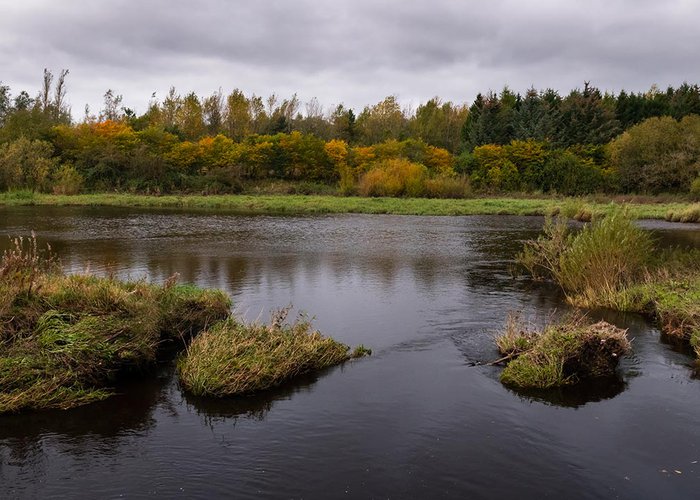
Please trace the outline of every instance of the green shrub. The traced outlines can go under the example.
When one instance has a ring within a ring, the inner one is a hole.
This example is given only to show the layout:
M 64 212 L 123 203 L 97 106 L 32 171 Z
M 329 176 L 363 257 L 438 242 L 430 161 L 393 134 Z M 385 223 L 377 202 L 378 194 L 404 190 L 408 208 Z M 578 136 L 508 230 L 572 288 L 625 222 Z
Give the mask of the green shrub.
M 52 175 L 52 187 L 54 194 L 69 195 L 74 195 L 79 193 L 83 187 L 84 181 L 82 176 L 72 165 L 64 164 Z
M 689 192 L 692 198 L 697 201 L 700 201 L 700 176 L 699 176 L 691 183 Z

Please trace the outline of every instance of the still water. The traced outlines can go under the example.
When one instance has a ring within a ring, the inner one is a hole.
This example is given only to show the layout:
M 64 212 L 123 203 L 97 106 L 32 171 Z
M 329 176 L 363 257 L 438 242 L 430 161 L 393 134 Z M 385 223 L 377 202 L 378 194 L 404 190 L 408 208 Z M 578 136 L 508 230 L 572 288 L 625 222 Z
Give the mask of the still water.
M 224 289 L 233 297 L 236 311 L 250 320 L 268 318 L 271 309 L 290 305 L 315 317 L 316 327 L 346 344 L 370 346 L 375 354 L 256 396 L 221 401 L 188 397 L 180 389 L 169 364 L 145 381 L 119 388 L 120 395 L 101 403 L 69 411 L 0 416 L 0 498 L 98 497 L 283 498 L 697 498 L 700 484 L 700 380 L 692 379 L 690 355 L 662 340 L 657 329 L 640 316 L 593 312 L 629 330 L 635 352 L 621 362 L 619 379 L 571 391 L 528 394 L 510 391 L 498 382 L 499 368 L 479 364 L 498 358 L 492 339 L 511 309 L 538 324 L 566 308 L 556 288 L 511 276 L 510 265 L 523 240 L 537 235 L 543 221 L 537 217 L 425 217 L 353 215 L 306 217 L 239 216 L 219 213 L 93 208 L 0 208 L 0 236 L 26 234 L 32 229 L 58 253 L 66 269 L 161 281 L 178 272 L 182 281 Z M 700 225 L 674 225 L 656 222 L 646 225 L 668 244 L 700 247 Z

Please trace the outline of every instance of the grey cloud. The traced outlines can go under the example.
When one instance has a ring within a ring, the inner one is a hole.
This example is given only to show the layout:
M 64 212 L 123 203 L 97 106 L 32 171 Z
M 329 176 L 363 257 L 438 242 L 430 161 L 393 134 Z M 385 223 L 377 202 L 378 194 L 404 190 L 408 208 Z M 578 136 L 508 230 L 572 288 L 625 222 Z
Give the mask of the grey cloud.
M 359 108 L 393 92 L 410 100 L 425 100 L 435 95 L 458 101 L 470 101 L 477 92 L 500 88 L 506 84 L 521 92 L 530 86 L 559 88 L 563 93 L 589 79 L 602 88 L 644 90 L 654 81 L 663 85 L 700 80 L 696 47 L 700 45 L 700 32 L 693 26 L 700 17 L 700 6 L 685 0 L 658 2 L 649 0 L 531 1 L 504 0 L 463 2 L 454 0 L 406 1 L 341 0 L 337 1 L 287 0 L 249 1 L 79 0 L 68 2 L 25 0 L 8 8 L 0 20 L 0 78 L 15 90 L 27 87 L 37 89 L 43 67 L 70 67 L 69 97 L 77 109 L 86 101 L 97 107 L 107 86 L 124 94 L 126 103 L 143 110 L 152 90 L 163 94 L 171 84 L 184 91 L 210 92 L 222 86 L 226 92 L 235 86 L 255 94 L 298 92 L 303 99 L 318 96 L 323 103 L 344 102 Z

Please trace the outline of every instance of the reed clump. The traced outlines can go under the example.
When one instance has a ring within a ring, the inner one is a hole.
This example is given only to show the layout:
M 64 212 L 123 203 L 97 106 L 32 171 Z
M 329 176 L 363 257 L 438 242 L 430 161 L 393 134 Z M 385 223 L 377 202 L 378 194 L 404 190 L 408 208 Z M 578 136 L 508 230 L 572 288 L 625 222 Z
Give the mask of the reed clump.
M 551 278 L 560 285 L 572 303 L 583 306 L 606 306 L 610 304 L 618 291 L 644 277 L 653 249 L 653 241 L 649 233 L 636 226 L 631 219 L 622 212 L 618 211 L 585 225 L 578 233 L 571 232 L 564 219 L 558 219 L 555 223 L 549 218 L 545 224 L 544 234 L 537 239 L 527 241 L 517 259 L 535 278 Z
M 593 324 L 583 315 L 578 314 L 549 325 L 539 331 L 527 327 L 516 316 L 510 315 L 504 330 L 496 339 L 496 343 L 507 364 L 501 374 L 501 381 L 505 384 L 521 388 L 546 389 L 574 384 L 585 379 L 608 377 L 614 374 L 621 357 L 629 351 L 630 344 L 625 331 L 603 321 Z
M 583 307 L 607 307 L 622 311 L 643 313 L 656 318 L 665 334 L 690 341 L 700 358 L 700 251 L 679 249 L 657 250 L 649 234 L 635 226 L 629 218 L 618 212 L 587 225 L 578 233 L 571 232 L 564 221 L 553 222 L 548 220 L 544 228 L 544 234 L 535 240 L 527 241 L 517 260 L 535 279 L 551 279 L 560 285 L 570 303 Z
M 274 387 L 298 375 L 327 368 L 352 359 L 372 353 L 361 345 L 351 352 L 348 346 L 323 335 L 312 327 L 311 323 L 304 315 L 292 323 L 284 322 L 289 309 L 284 309 L 275 315 L 269 325 L 258 323 L 246 324 L 233 317 L 216 324 L 196 337 L 176 365 L 182 387 L 193 395 L 221 397 L 254 392 Z
M 170 280 L 163 286 L 149 284 L 144 281 L 124 281 L 87 275 L 65 275 L 49 253 L 39 251 L 34 237 L 27 239 L 15 239 L 10 250 L 6 251 L 0 264 L 0 413 L 55 408 L 65 409 L 106 398 L 111 394 L 110 388 L 120 376 L 147 368 L 155 362 L 164 342 L 189 338 L 207 325 L 229 316 L 230 299 L 220 291 L 202 290 Z

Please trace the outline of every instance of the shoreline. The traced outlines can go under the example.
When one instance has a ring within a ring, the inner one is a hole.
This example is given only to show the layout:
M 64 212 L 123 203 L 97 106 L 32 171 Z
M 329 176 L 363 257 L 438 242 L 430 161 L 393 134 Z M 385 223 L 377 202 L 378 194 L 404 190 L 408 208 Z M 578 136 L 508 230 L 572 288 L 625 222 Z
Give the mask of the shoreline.
M 623 205 L 634 219 L 669 219 L 673 216 L 700 206 L 686 201 L 672 201 L 628 202 L 612 197 L 605 201 L 583 197 L 541 198 L 490 197 L 462 199 L 345 197 L 329 195 L 165 195 L 161 196 L 114 193 L 105 193 L 70 195 L 60 195 L 20 192 L 0 193 L 0 207 L 25 206 L 96 206 L 154 208 L 186 208 L 209 209 L 245 214 L 340 214 L 347 213 L 446 216 L 489 215 L 560 215 L 581 220 L 589 220 L 591 216 L 607 213 Z

